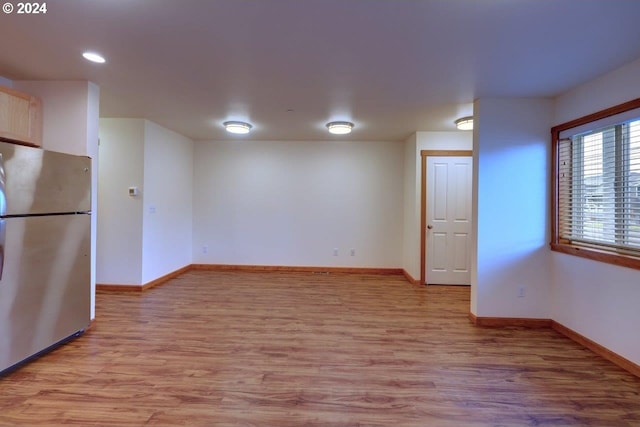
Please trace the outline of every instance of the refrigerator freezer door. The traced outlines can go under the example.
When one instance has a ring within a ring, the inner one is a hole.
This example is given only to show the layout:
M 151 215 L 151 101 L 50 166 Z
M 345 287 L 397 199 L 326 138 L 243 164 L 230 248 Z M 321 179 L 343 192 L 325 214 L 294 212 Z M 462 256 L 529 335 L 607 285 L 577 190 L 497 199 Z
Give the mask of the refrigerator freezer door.
M 0 284 L 0 372 L 87 327 L 90 321 L 90 214 L 72 215 L 9 218 L 4 220 L 6 236 L 4 271 Z
M 0 179 L 4 179 L 4 198 L 0 202 L 5 211 L 1 215 L 22 215 L 73 212 L 85 212 L 90 211 L 91 195 L 91 163 L 90 158 L 42 150 L 35 148 L 0 142 Z

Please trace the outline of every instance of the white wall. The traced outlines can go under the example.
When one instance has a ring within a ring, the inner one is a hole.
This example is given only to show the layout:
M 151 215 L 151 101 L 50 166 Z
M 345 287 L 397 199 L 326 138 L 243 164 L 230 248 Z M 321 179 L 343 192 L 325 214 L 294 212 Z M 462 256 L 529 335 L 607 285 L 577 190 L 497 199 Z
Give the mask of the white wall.
M 549 271 L 550 150 L 549 135 L 552 113 L 552 101 L 547 99 L 481 99 L 476 101 L 474 111 L 474 183 L 476 259 L 472 275 L 472 312 L 479 317 L 550 318 L 551 278 Z M 525 287 L 525 298 L 518 298 L 519 287 Z
M 268 141 L 228 141 L 224 142 L 200 142 L 195 145 L 193 263 L 305 266 L 339 266 L 397 268 L 402 265 L 403 204 L 403 144 L 390 142 Z M 350 256 L 350 248 L 356 249 L 356 256 Z M 333 248 L 338 248 L 339 256 L 333 256 Z M 203 253 L 203 246 L 207 246 L 207 253 Z
M 88 103 L 86 115 L 87 125 L 87 148 L 86 155 L 91 156 L 92 172 L 92 194 L 91 207 L 92 211 L 91 226 L 91 290 L 91 319 L 95 318 L 95 291 L 97 268 L 97 235 L 98 213 L 98 198 L 97 194 L 98 190 L 99 162 L 99 120 L 100 90 L 99 86 L 93 83 L 89 83 L 88 90 Z
M 552 269 L 554 280 L 553 319 L 635 363 L 640 365 L 640 340 L 638 330 L 640 323 L 640 271 L 598 262 L 554 252 L 552 256 Z M 558 124 L 640 97 L 640 59 L 579 87 L 557 98 L 554 124 Z
M 421 162 L 420 153 L 423 150 L 473 150 L 473 143 L 472 132 L 466 131 L 442 131 L 438 132 L 432 131 L 421 131 L 417 133 L 417 151 L 418 157 L 416 161 L 419 166 Z
M 561 124 L 616 105 L 640 97 L 640 58 L 622 67 L 584 84 L 555 98 L 555 113 L 553 123 L 555 125 Z
M 99 218 L 97 240 L 97 284 L 138 285 L 142 283 L 142 234 L 144 182 L 144 139 L 145 121 L 140 119 L 100 119 L 100 156 L 98 198 L 98 210 Z M 128 187 L 137 187 L 142 191 L 138 197 L 128 196 Z
M 403 233 L 403 258 L 402 267 L 414 280 L 420 280 L 420 210 L 419 212 L 420 198 L 419 179 L 416 179 L 420 172 L 416 163 L 417 143 L 417 135 L 414 133 L 410 138 L 405 141 L 404 146 L 404 210 Z
M 100 222 L 98 232 L 98 283 L 114 285 L 142 285 L 175 271 L 191 263 L 192 241 L 193 141 L 147 120 L 114 118 L 100 120 L 100 165 L 99 208 Z M 139 194 L 136 198 L 128 195 L 128 187 L 138 187 Z
M 91 285 L 91 318 L 95 318 L 96 246 L 97 216 L 97 189 L 99 96 L 99 86 L 87 81 L 13 81 L 13 88 L 36 96 L 42 100 L 43 108 L 43 141 L 42 145 L 44 149 L 78 155 L 85 155 L 92 158 L 92 213 L 91 226 L 92 230 Z
M 421 150 L 473 150 L 473 144 L 472 133 L 467 131 L 453 131 L 445 132 L 419 131 L 405 142 L 404 181 L 404 222 L 403 245 L 403 268 L 415 279 L 419 279 L 421 275 L 420 271 L 421 213 L 422 162 L 421 155 Z
M 142 283 L 146 283 L 191 264 L 192 254 L 193 155 L 194 143 L 189 139 L 149 121 L 145 121 L 144 132 L 144 177 L 142 245 L 143 249 L 142 274 Z

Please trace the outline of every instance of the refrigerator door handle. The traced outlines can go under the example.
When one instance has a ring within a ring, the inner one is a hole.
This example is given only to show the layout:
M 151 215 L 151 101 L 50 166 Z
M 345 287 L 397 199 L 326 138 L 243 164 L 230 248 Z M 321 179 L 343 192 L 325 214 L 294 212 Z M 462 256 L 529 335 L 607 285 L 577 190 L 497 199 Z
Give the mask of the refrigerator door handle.
M 0 282 L 2 279 L 4 267 L 5 255 L 5 250 L 6 228 L 6 219 L 0 219 Z
M 0 281 L 2 278 L 4 266 L 4 259 L 6 231 L 6 220 L 3 218 L 6 214 L 6 205 L 5 182 L 5 177 L 4 162 L 1 152 L 0 155 Z
M 2 280 L 2 273 L 4 270 L 4 246 L 6 235 L 6 221 L 4 217 L 7 213 L 7 198 L 5 192 L 4 162 L 4 160 L 2 157 L 2 153 L 0 153 L 0 280 Z
M 6 214 L 7 210 L 6 191 L 6 181 L 4 165 L 4 160 L 1 152 L 0 154 L 0 218 L 3 218 Z

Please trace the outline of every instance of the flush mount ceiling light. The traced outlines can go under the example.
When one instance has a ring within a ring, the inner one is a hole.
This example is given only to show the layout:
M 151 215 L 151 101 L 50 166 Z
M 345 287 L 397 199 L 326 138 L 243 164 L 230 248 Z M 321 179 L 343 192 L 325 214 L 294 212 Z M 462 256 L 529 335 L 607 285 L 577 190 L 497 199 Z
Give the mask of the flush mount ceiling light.
M 105 58 L 99 54 L 95 52 L 85 51 L 82 55 L 85 59 L 92 62 L 101 64 L 106 62 Z
M 473 117 L 471 116 L 466 116 L 468 117 L 463 117 L 458 119 L 454 122 L 458 130 L 473 130 Z
M 228 132 L 236 134 L 247 134 L 252 129 L 252 125 L 248 123 L 239 121 L 228 121 L 223 123 L 223 125 Z
M 342 121 L 336 121 L 325 124 L 330 133 L 339 135 L 348 134 L 353 130 L 354 124 L 350 122 Z

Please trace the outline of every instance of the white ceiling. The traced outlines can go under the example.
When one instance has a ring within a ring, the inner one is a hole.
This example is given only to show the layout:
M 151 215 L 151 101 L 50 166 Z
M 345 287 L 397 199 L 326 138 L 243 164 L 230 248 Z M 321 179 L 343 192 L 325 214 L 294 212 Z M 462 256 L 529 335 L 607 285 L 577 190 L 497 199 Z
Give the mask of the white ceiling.
M 479 97 L 551 97 L 640 57 L 640 0 L 50 0 L 46 15 L 0 14 L 0 75 L 12 79 L 89 79 L 101 86 L 101 117 L 144 117 L 196 140 L 233 138 L 220 127 L 224 120 L 246 120 L 256 126 L 250 136 L 236 137 L 260 140 L 315 140 L 332 138 L 323 126 L 330 120 L 350 120 L 357 125 L 349 140 L 403 140 L 417 130 L 454 130 L 453 119 L 472 112 L 472 101 Z M 80 58 L 83 50 L 97 50 L 107 57 L 107 65 L 94 65 Z

